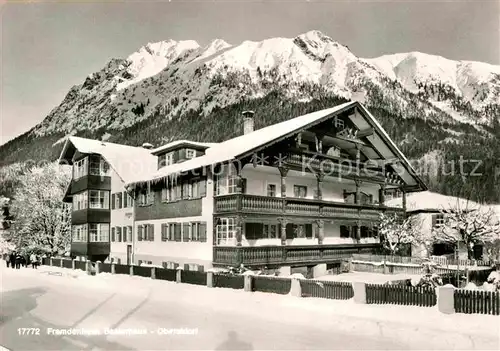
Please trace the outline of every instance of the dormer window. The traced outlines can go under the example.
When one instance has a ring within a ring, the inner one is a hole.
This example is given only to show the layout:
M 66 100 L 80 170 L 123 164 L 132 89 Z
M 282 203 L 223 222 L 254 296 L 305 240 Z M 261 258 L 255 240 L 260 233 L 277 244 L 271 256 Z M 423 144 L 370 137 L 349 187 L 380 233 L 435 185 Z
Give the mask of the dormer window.
M 159 169 L 165 166 L 168 166 L 174 163 L 173 160 L 173 152 L 171 152 L 161 155 L 158 156 L 158 169 Z
M 109 171 L 110 169 L 108 164 L 102 157 L 98 156 L 90 156 L 89 161 L 89 175 L 107 176 L 109 175 Z
M 334 122 L 335 127 L 339 130 L 339 131 L 344 129 L 345 127 L 344 121 L 341 119 L 337 117 L 335 117 Z
M 191 149 L 186 149 L 186 159 L 190 159 L 194 158 L 196 154 L 195 150 Z

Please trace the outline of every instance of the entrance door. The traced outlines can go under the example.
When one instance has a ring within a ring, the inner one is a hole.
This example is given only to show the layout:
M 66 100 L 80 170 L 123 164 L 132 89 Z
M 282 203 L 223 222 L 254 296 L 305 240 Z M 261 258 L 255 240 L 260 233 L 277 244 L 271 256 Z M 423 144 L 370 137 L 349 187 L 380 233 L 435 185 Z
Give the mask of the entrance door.
M 131 265 L 132 257 L 132 245 L 127 245 L 127 265 Z

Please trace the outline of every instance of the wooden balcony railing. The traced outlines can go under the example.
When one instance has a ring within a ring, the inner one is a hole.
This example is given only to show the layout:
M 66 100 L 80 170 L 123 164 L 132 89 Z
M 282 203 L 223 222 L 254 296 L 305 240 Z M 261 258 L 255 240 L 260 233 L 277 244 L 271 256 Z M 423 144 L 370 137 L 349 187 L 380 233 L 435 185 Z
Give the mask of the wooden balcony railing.
M 215 202 L 214 206 L 216 214 L 235 212 L 255 213 L 300 216 L 335 218 L 374 220 L 378 219 L 381 212 L 392 212 L 403 211 L 398 208 L 392 208 L 375 205 L 362 205 L 301 198 L 282 198 L 261 196 L 244 194 L 232 194 L 215 197 Z
M 234 266 L 242 264 L 246 266 L 267 266 L 291 264 L 304 264 L 333 262 L 350 258 L 354 254 L 367 253 L 373 253 L 380 249 L 380 244 L 342 244 L 340 245 L 317 245 L 295 246 L 263 246 L 245 247 L 247 246 L 233 247 L 215 246 L 213 249 L 213 261 L 215 265 L 221 265 Z
M 386 168 L 369 162 L 361 162 L 357 164 L 356 160 L 343 158 L 304 150 L 292 149 L 283 156 L 283 165 L 287 166 L 293 169 L 307 172 L 320 173 L 331 176 L 349 179 L 359 179 L 377 183 L 383 183 L 397 185 L 402 185 L 402 180 L 396 175 L 386 176 Z

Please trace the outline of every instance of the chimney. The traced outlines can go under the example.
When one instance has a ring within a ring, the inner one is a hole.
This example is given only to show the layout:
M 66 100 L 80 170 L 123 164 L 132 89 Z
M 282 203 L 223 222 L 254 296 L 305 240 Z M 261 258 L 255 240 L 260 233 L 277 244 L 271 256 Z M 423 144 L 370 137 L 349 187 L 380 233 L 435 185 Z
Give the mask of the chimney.
M 243 121 L 243 134 L 245 135 L 250 133 L 254 131 L 254 119 L 253 117 L 255 113 L 254 111 L 245 111 L 241 113 L 244 116 Z
M 153 145 L 149 143 L 143 143 L 142 146 L 144 149 L 149 149 L 147 150 L 153 149 Z

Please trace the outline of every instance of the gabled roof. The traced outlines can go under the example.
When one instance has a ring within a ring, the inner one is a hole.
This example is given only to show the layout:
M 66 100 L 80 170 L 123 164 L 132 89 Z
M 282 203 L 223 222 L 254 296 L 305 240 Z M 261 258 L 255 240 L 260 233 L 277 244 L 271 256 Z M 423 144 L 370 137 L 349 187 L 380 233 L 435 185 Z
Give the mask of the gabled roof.
M 59 164 L 72 164 L 72 157 L 75 151 L 85 154 L 97 154 L 101 155 L 122 180 L 125 183 L 129 182 L 136 178 L 145 176 L 151 174 L 157 167 L 157 158 L 150 153 L 152 151 L 144 148 L 105 142 L 97 140 L 82 138 L 80 137 L 70 136 L 65 142 L 63 149 L 59 158 Z
M 190 146 L 204 149 L 217 145 L 217 143 L 210 143 L 198 142 L 187 140 L 177 140 L 161 146 L 150 151 L 154 155 L 160 154 L 159 153 L 174 149 L 180 146 Z
M 473 201 L 470 201 L 465 199 L 452 196 L 443 195 L 438 193 L 427 191 L 422 191 L 409 194 L 406 199 L 407 205 L 406 205 L 408 213 L 415 212 L 439 212 L 442 210 L 447 210 L 456 208 L 473 210 L 478 209 L 481 205 Z M 396 198 L 388 201 L 384 204 L 390 207 L 402 207 L 402 198 Z
M 131 185 L 153 181 L 158 181 L 171 175 L 187 172 L 203 167 L 225 162 L 239 158 L 252 153 L 295 134 L 299 131 L 313 126 L 333 117 L 347 110 L 352 110 L 356 107 L 360 108 L 359 110 L 363 115 L 380 135 L 381 143 L 388 144 L 385 148 L 387 159 L 395 157 L 399 158 L 404 165 L 409 174 L 408 176 L 412 178 L 419 188 L 425 190 L 425 185 L 412 167 L 410 163 L 371 114 L 358 102 L 353 101 L 330 108 L 318 111 L 287 120 L 223 142 L 216 144 L 205 151 L 205 155 L 183 162 L 164 167 L 146 177 L 139 177 L 126 185 Z

